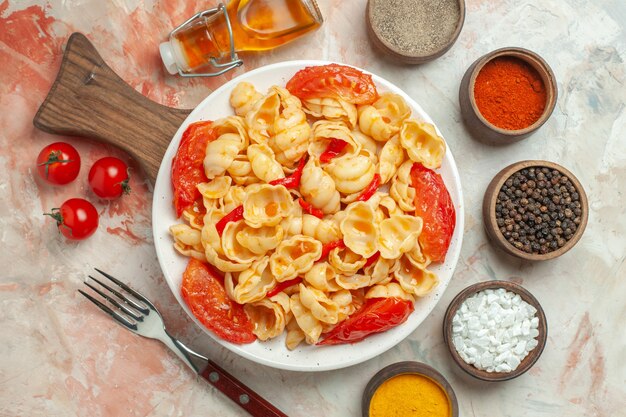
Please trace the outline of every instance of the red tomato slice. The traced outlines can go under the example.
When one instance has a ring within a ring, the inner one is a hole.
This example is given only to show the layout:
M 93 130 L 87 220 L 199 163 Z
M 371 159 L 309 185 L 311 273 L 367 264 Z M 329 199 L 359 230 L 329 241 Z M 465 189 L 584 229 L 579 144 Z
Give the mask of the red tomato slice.
M 204 172 L 203 165 L 207 143 L 215 139 L 216 133 L 211 126 L 213 121 L 202 121 L 191 124 L 183 134 L 176 154 L 172 162 L 172 170 L 171 177 L 174 194 L 174 204 L 176 211 L 177 217 L 180 217 L 183 211 L 194 203 L 201 196 L 196 186 L 200 183 L 208 181 Z
M 318 98 L 325 97 L 340 98 L 348 102 L 355 104 L 369 104 L 374 102 L 379 97 L 374 83 L 371 76 L 351 67 L 335 64 L 307 67 L 297 72 L 288 82 L 286 86 L 287 90 L 292 94 L 303 100 L 311 98 Z
M 251 343 L 255 341 L 256 337 L 253 333 L 253 325 L 245 313 L 242 306 L 228 298 L 223 285 L 223 280 L 213 268 L 191 257 L 183 276 L 181 292 L 184 299 L 194 315 L 198 318 L 203 325 L 223 339 L 232 343 L 240 344 Z
M 414 309 L 414 302 L 398 298 L 375 298 L 373 299 L 368 299 L 363 307 L 347 319 L 334 327 L 318 345 L 330 345 L 348 343 L 354 343 L 362 340 L 369 335 L 385 331 L 398 325 L 405 322 L 408 317 Z
M 424 255 L 428 256 L 433 262 L 443 262 L 447 253 L 455 227 L 456 221 L 455 209 L 448 191 L 441 176 L 432 170 L 425 167 L 420 163 L 415 163 L 411 171 L 412 185 L 416 191 L 415 203 L 416 215 L 422 218 L 424 222 L 422 232 L 418 239 Z

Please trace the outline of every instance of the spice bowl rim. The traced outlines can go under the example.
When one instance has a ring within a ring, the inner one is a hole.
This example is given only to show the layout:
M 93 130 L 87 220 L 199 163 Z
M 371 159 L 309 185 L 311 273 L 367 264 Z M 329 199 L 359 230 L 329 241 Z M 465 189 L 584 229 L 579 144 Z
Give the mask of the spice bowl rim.
M 454 361 L 464 372 L 478 379 L 489 382 L 498 382 L 510 380 L 520 376 L 533 367 L 541 355 L 546 345 L 548 332 L 548 326 L 545 313 L 539 301 L 525 288 L 520 285 L 510 281 L 498 280 L 491 280 L 472 284 L 461 291 L 453 298 L 445 312 L 443 323 L 443 338 Z M 488 372 L 484 370 L 480 370 L 472 365 L 467 363 L 461 358 L 454 345 L 452 338 L 452 320 L 458 309 L 464 301 L 475 294 L 487 289 L 498 289 L 503 288 L 507 291 L 513 292 L 519 295 L 523 300 L 537 309 L 536 315 L 539 319 L 539 324 L 538 328 L 539 334 L 537 338 L 538 344 L 533 350 L 531 350 L 516 369 L 510 372 Z
M 570 171 L 564 167 L 556 163 L 543 160 L 525 160 L 513 163 L 504 168 L 496 174 L 486 189 L 483 201 L 483 221 L 486 232 L 492 242 L 500 249 L 512 256 L 529 261 L 538 261 L 551 260 L 564 254 L 574 247 L 582 237 L 587 226 L 589 209 L 587 195 L 582 185 L 576 176 Z M 497 195 L 507 179 L 520 170 L 531 167 L 544 167 L 558 171 L 569 178 L 579 195 L 579 200 L 581 204 L 581 222 L 572 237 L 567 241 L 563 247 L 547 253 L 543 254 L 528 253 L 516 248 L 504 238 L 497 225 L 495 208 L 497 200 Z
M 519 47 L 504 47 L 490 52 L 476 59 L 467 69 L 462 78 L 459 89 L 459 103 L 464 125 L 474 139 L 490 145 L 501 146 L 521 140 L 533 134 L 545 124 L 552 114 L 556 105 L 558 97 L 558 89 L 554 72 L 544 59 L 535 52 Z M 500 56 L 511 56 L 521 59 L 536 70 L 542 79 L 547 92 L 546 105 L 542 114 L 536 122 L 525 128 L 516 130 L 501 129 L 486 120 L 478 109 L 474 95 L 475 80 L 485 64 Z
M 379 387 L 385 382 L 398 375 L 413 374 L 421 375 L 435 382 L 446 394 L 448 398 L 451 412 L 450 417 L 459 417 L 459 409 L 456 395 L 451 385 L 441 373 L 431 366 L 421 362 L 413 361 L 401 361 L 389 365 L 380 370 L 370 379 L 363 393 L 361 405 L 362 409 L 362 417 L 370 417 L 369 410 L 371 400 Z
M 433 60 L 445 54 L 456 42 L 461 32 L 465 22 L 466 10 L 465 0 L 455 0 L 459 7 L 459 19 L 457 20 L 455 30 L 445 44 L 438 50 L 428 55 L 416 54 L 412 54 L 404 52 L 383 38 L 374 27 L 370 10 L 370 2 L 373 0 L 368 0 L 366 6 L 366 20 L 367 31 L 370 39 L 376 47 L 397 61 L 409 64 L 422 64 Z

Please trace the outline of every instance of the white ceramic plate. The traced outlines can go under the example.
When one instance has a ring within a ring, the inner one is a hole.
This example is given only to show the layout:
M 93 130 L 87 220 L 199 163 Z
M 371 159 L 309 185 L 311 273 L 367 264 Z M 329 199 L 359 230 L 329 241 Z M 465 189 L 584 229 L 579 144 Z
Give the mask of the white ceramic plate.
M 390 349 L 414 331 L 433 309 L 450 281 L 460 253 L 464 225 L 463 202 L 459 175 L 451 151 L 447 150 L 440 172 L 451 195 L 456 211 L 456 227 L 445 263 L 430 267 L 439 277 L 440 283 L 432 293 L 416 302 L 414 311 L 405 323 L 386 332 L 371 336 L 360 342 L 353 344 L 318 347 L 303 345 L 290 352 L 285 346 L 284 336 L 265 342 L 257 341 L 251 344 L 237 345 L 222 340 L 204 327 L 193 315 L 182 298 L 180 290 L 183 275 L 188 259 L 175 252 L 168 227 L 180 221 L 176 219 L 172 203 L 172 189 L 170 179 L 171 163 L 179 144 L 182 134 L 190 123 L 202 120 L 213 120 L 234 114 L 229 104 L 229 94 L 236 84 L 242 81 L 249 81 L 262 93 L 273 85 L 285 86 L 286 82 L 299 70 L 307 66 L 323 65 L 330 63 L 323 61 L 289 61 L 259 68 L 232 79 L 208 96 L 190 113 L 173 138 L 164 156 L 155 185 L 153 201 L 153 231 L 157 255 L 166 280 L 179 303 L 196 324 L 220 344 L 235 353 L 253 361 L 277 368 L 300 371 L 322 371 L 342 368 L 363 362 Z M 379 92 L 390 91 L 401 95 L 413 109 L 413 117 L 434 123 L 420 106 L 400 89 L 383 78 L 372 74 Z

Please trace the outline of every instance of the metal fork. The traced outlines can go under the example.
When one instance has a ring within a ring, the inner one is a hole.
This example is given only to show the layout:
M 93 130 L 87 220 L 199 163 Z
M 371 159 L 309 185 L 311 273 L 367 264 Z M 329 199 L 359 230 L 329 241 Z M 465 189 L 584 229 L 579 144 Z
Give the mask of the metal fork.
M 202 377 L 254 417 L 287 417 L 286 415 L 223 369 L 211 360 L 195 352 L 167 332 L 162 317 L 156 308 L 146 297 L 114 277 L 94 267 L 94 269 L 107 279 L 106 283 L 101 280 L 89 275 L 90 279 L 97 283 L 98 287 L 85 280 L 86 285 L 102 297 L 108 304 L 89 294 L 79 289 L 80 293 L 124 327 L 132 332 L 145 337 L 160 340 L 196 373 Z

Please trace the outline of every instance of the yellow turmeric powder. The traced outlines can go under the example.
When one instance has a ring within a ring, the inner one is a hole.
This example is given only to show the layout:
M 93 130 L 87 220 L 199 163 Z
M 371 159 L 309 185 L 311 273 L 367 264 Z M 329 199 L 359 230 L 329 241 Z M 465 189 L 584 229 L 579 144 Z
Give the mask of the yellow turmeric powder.
M 450 417 L 451 410 L 449 400 L 444 390 L 436 382 L 429 378 L 418 374 L 403 374 L 391 378 L 380 385 L 372 397 L 369 410 L 369 417 Z

